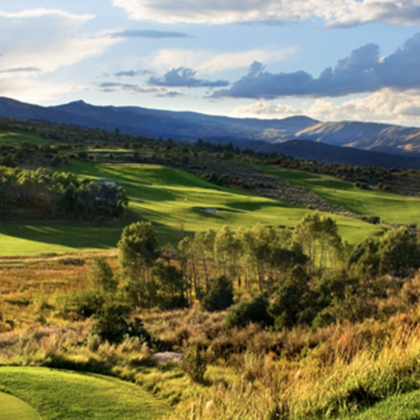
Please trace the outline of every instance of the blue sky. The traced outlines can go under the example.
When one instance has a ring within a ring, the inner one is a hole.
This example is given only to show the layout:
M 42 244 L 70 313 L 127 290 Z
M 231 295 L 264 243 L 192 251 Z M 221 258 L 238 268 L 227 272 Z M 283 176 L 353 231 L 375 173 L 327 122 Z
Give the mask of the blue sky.
M 70 2 L 51 0 L 20 0 L 10 3 L 2 0 L 0 8 L 0 95 L 43 105 L 54 105 L 81 99 L 96 105 L 129 105 L 172 110 L 188 110 L 212 114 L 240 117 L 279 118 L 304 114 L 323 121 L 350 120 L 387 122 L 420 126 L 420 0 L 404 0 L 400 2 L 385 0 L 77 0 Z

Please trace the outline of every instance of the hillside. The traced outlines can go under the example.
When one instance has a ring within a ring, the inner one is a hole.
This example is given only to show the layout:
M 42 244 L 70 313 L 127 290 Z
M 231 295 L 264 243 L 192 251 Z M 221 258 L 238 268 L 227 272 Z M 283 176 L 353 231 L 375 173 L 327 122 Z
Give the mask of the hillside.
M 239 119 L 207 115 L 191 112 L 175 112 L 149 109 L 138 107 L 95 106 L 80 101 L 58 106 L 44 107 L 22 103 L 8 98 L 0 98 L 0 117 L 28 120 L 39 120 L 104 129 L 112 132 L 117 126 L 122 133 L 143 136 L 170 138 L 177 140 L 195 141 L 200 138 L 204 140 L 223 140 L 236 141 L 259 140 L 274 141 L 291 139 L 296 132 L 314 125 L 317 121 L 304 116 L 292 117 L 281 120 Z
M 219 229 L 226 224 L 232 227 L 246 226 L 248 227 L 260 222 L 267 225 L 292 227 L 310 210 L 287 203 L 256 196 L 250 194 L 216 186 L 200 178 L 180 170 L 153 165 L 121 165 L 99 164 L 95 165 L 74 161 L 64 170 L 93 179 L 113 179 L 127 191 L 130 203 L 127 218 L 110 225 L 78 225 L 42 222 L 0 221 L 0 255 L 17 255 L 74 251 L 82 249 L 114 249 L 124 227 L 137 220 L 151 220 L 157 230 L 161 244 L 168 242 L 176 243 L 182 235 L 181 230 L 190 233 L 212 229 Z M 357 220 L 341 216 L 332 216 L 337 220 L 340 231 L 349 241 L 357 243 L 369 235 L 377 235 L 382 233 L 382 228 Z
M 385 124 L 354 122 L 342 121 L 344 122 L 336 122 L 318 123 L 295 134 L 297 138 L 317 142 L 338 146 L 342 146 L 387 153 L 402 154 L 400 155 L 417 154 L 420 152 L 420 129 L 413 127 L 405 127 Z

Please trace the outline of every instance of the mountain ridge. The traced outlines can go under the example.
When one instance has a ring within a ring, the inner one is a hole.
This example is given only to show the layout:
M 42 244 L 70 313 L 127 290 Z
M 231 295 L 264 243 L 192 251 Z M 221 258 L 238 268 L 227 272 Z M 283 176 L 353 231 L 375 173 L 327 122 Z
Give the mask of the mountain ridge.
M 0 97 L 0 117 L 37 121 L 44 121 L 95 128 L 113 131 L 118 127 L 122 133 L 157 138 L 169 138 L 180 141 L 194 142 L 200 139 L 211 142 L 232 143 L 241 149 L 252 148 L 270 153 L 281 149 L 279 145 L 291 140 L 301 141 L 306 140 L 314 143 L 345 147 L 348 154 L 350 149 L 356 149 L 405 156 L 420 157 L 420 128 L 408 127 L 379 123 L 351 121 L 323 122 L 304 116 L 294 116 L 282 119 L 232 118 L 232 117 L 208 115 L 190 111 L 168 111 L 132 106 L 96 106 L 81 100 L 55 106 L 46 107 L 24 103 L 10 98 Z M 336 156 L 341 155 L 340 160 L 345 160 L 343 153 L 322 148 L 324 153 L 331 153 Z M 297 145 L 294 143 L 294 151 L 298 154 Z M 385 161 L 382 157 L 372 161 Z M 319 154 L 312 147 L 314 154 Z M 309 150 L 307 144 L 304 150 Z M 401 164 L 391 166 L 401 167 Z

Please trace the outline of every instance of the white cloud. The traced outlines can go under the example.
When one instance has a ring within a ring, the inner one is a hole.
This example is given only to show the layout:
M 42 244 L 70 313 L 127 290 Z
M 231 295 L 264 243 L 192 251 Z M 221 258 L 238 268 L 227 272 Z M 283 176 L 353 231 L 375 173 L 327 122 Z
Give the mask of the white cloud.
M 11 79 L 4 83 L 0 83 L 0 96 L 9 97 L 24 102 L 38 104 L 43 104 L 45 105 L 55 103 L 63 93 L 67 93 L 76 90 L 81 90 L 85 88 L 76 88 L 72 85 L 66 83 L 44 82 L 21 79 Z
M 144 61 L 151 64 L 158 72 L 165 72 L 170 69 L 183 67 L 192 68 L 199 73 L 204 73 L 209 74 L 227 70 L 235 69 L 249 66 L 249 63 L 258 60 L 268 63 L 276 62 L 284 60 L 292 56 L 297 50 L 295 47 L 283 49 L 258 49 L 239 52 L 225 53 L 221 53 L 213 51 L 204 51 L 180 49 L 160 49 L 151 57 L 147 57 Z
M 120 41 L 110 36 L 81 36 L 77 33 L 83 25 L 95 16 L 89 15 L 76 15 L 57 10 L 34 9 L 17 13 L 8 13 L 0 12 L 0 25 L 2 32 L 0 39 L 0 50 L 3 54 L 0 58 L 0 70 L 6 71 L 10 69 L 35 67 L 42 72 L 50 72 L 64 66 L 69 66 L 85 58 L 100 54 L 111 45 Z
M 384 22 L 396 25 L 418 24 L 420 20 L 420 0 L 405 0 L 398 2 L 390 0 L 233 0 L 229 1 L 223 0 L 180 0 L 175 2 L 171 0 L 112 0 L 114 5 L 125 9 L 131 19 L 140 20 L 151 20 L 166 23 L 176 23 L 180 22 L 193 23 L 224 24 L 236 22 L 275 21 L 295 21 L 319 18 L 328 26 L 352 26 L 370 22 Z
M 254 116 L 262 118 L 284 118 L 293 115 L 306 115 L 315 119 L 326 121 L 355 120 L 360 121 L 368 121 L 399 124 L 406 125 L 420 125 L 420 91 L 416 90 L 401 92 L 392 91 L 391 89 L 385 88 L 366 97 L 347 100 L 341 103 L 337 104 L 330 100 L 322 99 L 317 99 L 308 107 L 304 109 L 298 108 L 285 104 L 279 104 L 275 105 L 264 101 L 260 101 L 250 105 L 243 105 L 234 109 L 234 114 L 247 117 Z

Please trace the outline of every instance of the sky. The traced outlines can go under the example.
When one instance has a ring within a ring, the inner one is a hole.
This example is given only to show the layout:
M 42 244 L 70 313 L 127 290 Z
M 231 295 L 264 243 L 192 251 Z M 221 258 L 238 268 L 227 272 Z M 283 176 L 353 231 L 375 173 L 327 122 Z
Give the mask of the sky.
M 0 0 L 0 95 L 39 105 L 56 105 L 81 100 L 96 105 L 133 106 L 180 111 L 184 110 L 235 117 L 282 118 L 298 115 L 305 115 L 323 121 L 355 120 L 392 123 L 420 127 L 420 0 L 74 0 L 70 1 L 54 0 Z

